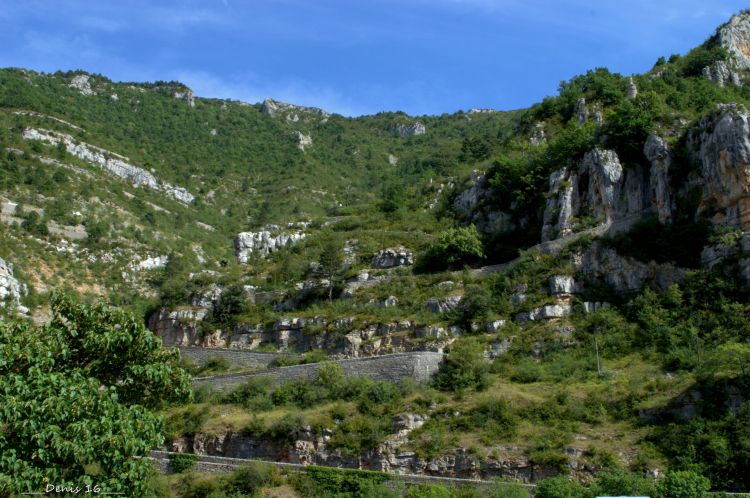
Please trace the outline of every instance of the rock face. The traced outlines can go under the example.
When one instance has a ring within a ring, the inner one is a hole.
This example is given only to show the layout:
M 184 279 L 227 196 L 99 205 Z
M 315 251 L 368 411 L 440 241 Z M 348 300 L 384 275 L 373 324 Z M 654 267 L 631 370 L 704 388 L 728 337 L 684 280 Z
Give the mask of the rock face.
M 95 93 L 92 89 L 90 83 L 90 76 L 83 74 L 73 77 L 68 86 L 78 91 L 81 95 L 88 96 L 94 95 Z
M 357 325 L 351 318 L 329 321 L 321 317 L 306 318 L 292 317 L 280 319 L 271 324 L 239 324 L 228 330 L 217 329 L 207 333 L 202 325 L 215 301 L 190 296 L 198 304 L 207 304 L 208 306 L 183 307 L 175 310 L 162 309 L 150 315 L 148 323 L 149 329 L 162 339 L 164 346 L 215 348 L 227 348 L 251 351 L 262 345 L 273 345 L 278 351 L 301 353 L 312 350 L 323 350 L 333 358 L 360 358 L 395 353 L 422 351 L 440 351 L 454 340 L 456 332 L 436 326 L 423 326 L 408 320 Z
M 638 93 L 638 89 L 636 84 L 632 77 L 631 76 L 628 80 L 627 93 L 627 98 L 631 100 L 633 100 L 637 97 Z
M 300 150 L 304 151 L 306 147 L 311 146 L 313 143 L 312 137 L 310 135 L 306 135 L 300 132 L 295 132 L 297 133 L 298 141 L 298 145 L 297 145 Z
M 140 270 L 150 270 L 163 267 L 168 263 L 169 257 L 165 255 L 161 256 L 149 256 L 137 263 L 132 264 L 134 268 Z
M 520 323 L 524 323 L 530 321 L 549 320 L 567 317 L 572 313 L 572 307 L 570 304 L 558 303 L 559 304 L 547 305 L 522 313 L 516 315 L 515 320 Z
M 176 99 L 184 100 L 191 108 L 195 106 L 194 98 L 194 94 L 192 90 L 188 88 L 183 89 L 185 90 L 174 92 L 173 97 Z
M 433 313 L 438 314 L 455 310 L 461 302 L 462 298 L 461 296 L 448 296 L 450 297 L 438 298 L 429 298 L 425 304 L 425 309 Z
M 0 308 L 9 302 L 14 304 L 22 312 L 27 312 L 28 310 L 20 304 L 21 298 L 27 294 L 27 290 L 26 286 L 22 284 L 14 277 L 12 265 L 4 260 L 0 258 Z
M 549 183 L 549 192 L 553 194 L 548 196 L 543 217 L 542 238 L 543 242 L 558 238 L 566 237 L 572 233 L 572 219 L 574 211 L 578 206 L 578 199 L 575 205 L 573 195 L 577 190 L 578 175 L 572 174 L 567 168 L 551 173 Z
M 543 218 L 542 238 L 543 242 L 566 236 L 574 231 L 576 218 L 586 217 L 600 223 L 612 223 L 617 220 L 640 214 L 650 207 L 651 199 L 649 181 L 642 167 L 623 168 L 615 151 L 597 148 L 585 154 L 577 169 L 565 168 L 552 173 L 550 177 L 550 188 Z
M 715 83 L 720 87 L 731 86 L 729 85 L 742 86 L 742 78 L 736 71 L 732 70 L 728 64 L 724 61 L 717 61 L 703 68 L 702 74 L 706 79 Z
M 148 326 L 157 336 L 161 337 L 165 346 L 186 346 L 217 347 L 215 338 L 204 336 L 200 322 L 204 319 L 209 310 L 202 308 L 197 309 L 187 309 L 171 311 L 163 310 L 153 314 L 149 319 Z
M 324 428 L 317 432 L 309 426 L 303 426 L 293 434 L 294 441 L 287 444 L 240 433 L 228 432 L 213 434 L 200 433 L 171 440 L 167 447 L 170 451 L 236 458 L 278 461 L 308 465 L 317 465 L 415 475 L 488 479 L 496 477 L 505 477 L 523 482 L 531 482 L 555 475 L 558 471 L 552 468 L 533 464 L 519 447 L 500 446 L 489 448 L 485 455 L 478 455 L 462 447 L 444 455 L 427 459 L 421 458 L 414 452 L 403 448 L 409 441 L 409 433 L 425 424 L 427 418 L 418 414 L 402 414 L 393 418 L 391 433 L 383 443 L 358 455 L 352 455 L 330 446 L 330 441 L 337 428 Z M 576 464 L 572 461 L 567 464 L 572 469 L 577 469 Z
M 738 69 L 745 70 L 750 70 L 750 14 L 744 13 L 732 17 L 729 22 L 719 28 L 717 33 L 721 47 L 728 51 L 732 58 L 732 62 Z
M 598 103 L 587 104 L 586 98 L 579 98 L 576 102 L 574 109 L 574 114 L 579 125 L 582 125 L 586 123 L 590 120 L 595 124 L 600 126 L 603 122 L 603 115 L 601 105 Z
M 426 132 L 426 128 L 424 124 L 416 120 L 415 122 L 407 124 L 402 123 L 396 124 L 393 128 L 393 132 L 397 135 L 402 137 L 406 137 L 424 135 Z
M 330 113 L 319 108 L 313 107 L 308 107 L 281 102 L 269 98 L 264 100 L 260 108 L 261 112 L 271 117 L 284 117 L 291 122 L 296 122 L 300 120 L 300 116 L 308 116 L 326 119 L 330 117 Z
M 566 166 L 550 174 L 541 232 L 541 242 L 548 242 L 596 226 L 613 233 L 627 229 L 644 216 L 655 213 L 661 223 L 668 223 L 674 220 L 678 198 L 683 198 L 697 187 L 702 189 L 696 213 L 685 213 L 696 219 L 703 217 L 717 224 L 746 230 L 750 228 L 750 112 L 739 104 L 723 104 L 688 131 L 686 141 L 690 164 L 696 165 L 698 169 L 677 185 L 671 171 L 674 158 L 666 139 L 656 135 L 649 136 L 643 146 L 644 161 L 640 164 L 629 163 L 625 167 L 614 150 L 596 148 L 586 153 L 578 164 Z M 491 188 L 484 175 L 474 171 L 471 176 L 471 184 L 454 199 L 453 210 L 464 224 L 474 223 L 482 233 L 496 234 L 514 230 L 514 219 L 522 228 L 530 222 L 520 217 L 526 213 L 508 213 L 498 210 Z
M 647 284 L 653 284 L 664 291 L 672 284 L 681 281 L 684 277 L 685 271 L 670 264 L 644 263 L 631 258 L 619 255 L 616 251 L 600 242 L 595 242 L 586 249 L 571 256 L 573 267 L 580 272 L 586 279 L 603 281 L 619 292 L 630 292 L 638 290 Z
M 382 250 L 374 256 L 371 262 L 371 267 L 375 269 L 386 269 L 399 266 L 412 265 L 414 261 L 412 252 L 403 247 L 399 246 L 394 248 L 387 248 Z
M 549 280 L 550 294 L 555 295 L 569 295 L 578 292 L 578 287 L 573 277 L 564 275 L 557 276 L 552 276 Z
M 511 231 L 515 228 L 510 214 L 493 208 L 491 200 L 492 196 L 490 187 L 484 174 L 474 170 L 470 177 L 471 186 L 459 194 L 454 201 L 453 210 L 462 221 L 467 224 L 474 224 L 479 232 L 490 234 L 496 234 Z
M 669 170 L 672 160 L 672 155 L 666 142 L 660 137 L 656 135 L 650 135 L 647 140 L 644 146 L 644 154 L 651 164 L 650 179 L 649 179 L 651 195 L 650 204 L 656 209 L 660 223 L 666 223 L 672 220 L 673 205 L 671 199 L 669 177 Z
M 256 253 L 263 257 L 280 249 L 290 247 L 305 238 L 305 234 L 301 232 L 297 231 L 289 233 L 284 232 L 273 234 L 269 231 L 264 230 L 257 232 L 243 232 L 238 234 L 235 238 L 235 253 L 240 263 L 246 264 L 251 254 Z
M 750 227 L 750 128 L 748 112 L 744 107 L 735 104 L 720 106 L 717 113 L 703 118 L 689 137 L 689 150 L 694 151 L 694 159 L 701 167 L 700 172 L 703 182 L 703 193 L 698 211 L 699 215 L 709 216 L 714 223 L 746 229 Z
M 128 162 L 128 158 L 95 146 L 81 142 L 66 134 L 42 129 L 27 128 L 22 132 L 22 137 L 27 140 L 37 140 L 53 145 L 63 144 L 68 152 L 84 161 L 97 166 L 129 182 L 134 186 L 147 188 L 163 192 L 178 201 L 188 204 L 193 202 L 194 196 L 184 188 L 163 182 L 159 182 L 153 174 Z

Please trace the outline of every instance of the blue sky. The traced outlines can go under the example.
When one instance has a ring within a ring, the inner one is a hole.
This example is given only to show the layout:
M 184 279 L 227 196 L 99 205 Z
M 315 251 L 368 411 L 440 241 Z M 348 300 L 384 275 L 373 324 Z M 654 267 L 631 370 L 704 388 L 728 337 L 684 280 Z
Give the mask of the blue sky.
M 48 72 L 77 69 L 100 73 L 116 81 L 180 80 L 193 88 L 198 96 L 230 98 L 254 103 L 267 97 L 317 107 L 349 115 L 401 110 L 410 114 L 437 114 L 475 107 L 503 109 L 526 107 L 555 92 L 560 81 L 600 65 L 624 74 L 648 70 L 659 56 L 682 53 L 699 44 L 733 13 L 750 6 L 735 0 L 241 0 L 0 0 L 0 67 L 22 67 Z

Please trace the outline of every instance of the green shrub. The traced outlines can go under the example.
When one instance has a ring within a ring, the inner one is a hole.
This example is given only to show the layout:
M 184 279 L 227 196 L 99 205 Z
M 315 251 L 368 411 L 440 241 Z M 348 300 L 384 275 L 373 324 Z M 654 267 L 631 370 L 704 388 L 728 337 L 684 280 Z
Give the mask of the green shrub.
M 267 486 L 277 486 L 282 483 L 282 479 L 276 466 L 269 463 L 253 462 L 244 465 L 233 472 L 229 477 L 229 488 L 233 491 L 244 493 L 250 495 L 257 493 L 260 488 Z
M 310 466 L 305 469 L 306 474 L 311 480 L 314 488 L 317 494 L 312 496 L 331 496 L 333 497 L 358 496 L 362 493 L 369 490 L 374 486 L 385 483 L 389 478 L 387 474 L 376 472 L 357 470 L 346 470 L 323 467 Z
M 656 483 L 654 479 L 646 477 L 642 474 L 637 474 L 620 469 L 610 469 L 599 472 L 596 476 L 596 480 L 591 487 L 593 494 L 600 496 L 656 496 Z
M 267 435 L 275 442 L 285 444 L 292 444 L 297 438 L 300 430 L 304 424 L 304 420 L 301 415 L 297 414 L 288 413 L 274 423 L 268 430 Z
M 210 356 L 202 366 L 200 373 L 210 372 L 212 373 L 218 373 L 227 371 L 232 366 L 226 358 L 219 356 Z
M 461 301 L 455 309 L 447 314 L 449 319 L 454 323 L 460 326 L 466 331 L 471 331 L 471 323 L 474 321 L 481 321 L 485 319 L 491 308 L 493 297 L 490 291 L 483 287 L 478 285 L 468 285 Z
M 358 454 L 365 450 L 373 448 L 379 444 L 391 433 L 392 425 L 391 419 L 379 416 L 357 415 L 353 415 L 346 418 L 338 424 L 328 444 L 333 448 L 337 448 L 354 455 Z
M 414 267 L 416 273 L 434 272 L 449 269 L 459 269 L 466 265 L 476 264 L 484 258 L 484 250 L 478 233 L 475 227 L 472 225 L 467 227 L 452 228 L 442 233 L 434 244 L 425 252 L 418 257 Z
M 669 472 L 658 484 L 658 491 L 663 498 L 703 498 L 709 496 L 710 484 L 710 480 L 699 474 L 689 471 L 677 471 L 675 472 Z
M 223 401 L 229 403 L 237 404 L 246 408 L 256 411 L 263 411 L 273 409 L 274 403 L 268 391 L 268 386 L 266 380 L 255 378 L 251 379 L 224 397 Z
M 484 357 L 484 346 L 474 338 L 467 338 L 454 343 L 446 353 L 434 378 L 434 384 L 438 389 L 448 391 L 457 391 L 465 389 L 483 390 L 489 385 L 488 371 L 490 366 Z
M 409 488 L 404 496 L 407 498 L 452 498 L 453 494 L 448 489 L 443 486 L 434 484 L 428 484 L 424 483 Z
M 498 480 L 496 485 L 493 489 L 489 491 L 488 498 L 530 498 L 529 491 L 523 486 L 515 482 L 508 480 Z
M 559 476 L 541 480 L 537 484 L 535 491 L 535 498 L 593 498 L 593 496 L 583 485 L 564 476 Z
M 169 465 L 172 471 L 176 473 L 183 473 L 187 471 L 191 470 L 197 461 L 197 455 L 185 453 L 169 453 Z
M 201 430 L 202 426 L 208 419 L 209 411 L 199 405 L 189 405 L 172 412 L 166 417 L 164 433 L 168 438 L 175 438 L 187 435 L 193 435 Z

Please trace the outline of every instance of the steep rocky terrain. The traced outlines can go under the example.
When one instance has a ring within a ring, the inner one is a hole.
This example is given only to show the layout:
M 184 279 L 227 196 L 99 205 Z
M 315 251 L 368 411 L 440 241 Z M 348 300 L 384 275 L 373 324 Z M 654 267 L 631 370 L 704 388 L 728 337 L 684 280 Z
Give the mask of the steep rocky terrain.
M 351 118 L 269 99 L 259 104 L 201 98 L 179 83 L 127 84 L 80 72 L 43 74 L 17 69 L 0 70 L 1 313 L 45 321 L 48 290 L 60 285 L 89 298 L 100 297 L 141 314 L 165 346 L 179 346 L 197 377 L 253 371 L 247 383 L 229 393 L 200 389 L 196 404 L 166 409 L 170 451 L 419 474 L 483 478 L 502 476 L 532 482 L 564 471 L 584 481 L 614 465 L 656 477 L 666 469 L 691 468 L 711 477 L 716 488 L 748 488 L 748 393 L 750 253 L 750 110 L 750 14 L 736 15 L 703 44 L 686 55 L 660 59 L 648 73 L 624 77 L 600 68 L 561 84 L 559 95 L 518 113 L 475 110 L 436 117 L 389 113 Z M 417 351 L 443 353 L 443 360 L 431 382 L 364 380 L 323 362 Z M 316 365 L 272 389 L 255 374 L 299 364 Z M 254 364 L 252 354 L 274 354 L 272 360 Z M 692 447 L 687 455 L 679 442 L 687 437 Z

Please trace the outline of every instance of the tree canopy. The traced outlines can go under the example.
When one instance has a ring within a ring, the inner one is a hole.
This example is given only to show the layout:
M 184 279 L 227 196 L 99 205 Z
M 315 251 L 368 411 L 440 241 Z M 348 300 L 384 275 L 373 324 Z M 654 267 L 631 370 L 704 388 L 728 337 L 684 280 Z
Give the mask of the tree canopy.
M 178 365 L 177 351 L 162 349 L 161 342 L 132 315 L 98 304 L 82 304 L 60 293 L 55 293 L 51 300 L 53 318 L 47 326 L 35 327 L 22 323 L 0 323 L 0 496 L 8 496 L 12 493 L 43 491 L 47 485 L 80 487 L 97 486 L 103 491 L 125 493 L 138 497 L 152 468 L 149 461 L 138 457 L 147 456 L 152 448 L 162 443 L 162 421 L 150 411 L 166 402 L 189 399 L 191 394 L 188 375 Z

